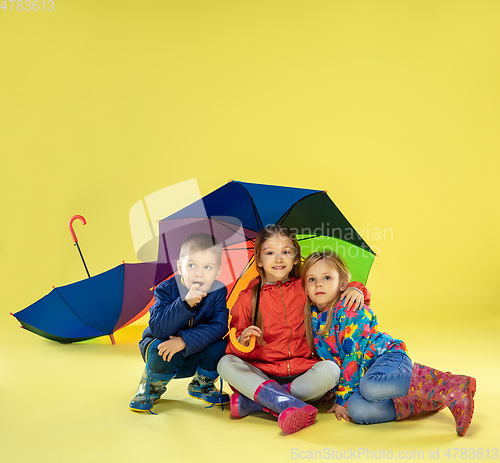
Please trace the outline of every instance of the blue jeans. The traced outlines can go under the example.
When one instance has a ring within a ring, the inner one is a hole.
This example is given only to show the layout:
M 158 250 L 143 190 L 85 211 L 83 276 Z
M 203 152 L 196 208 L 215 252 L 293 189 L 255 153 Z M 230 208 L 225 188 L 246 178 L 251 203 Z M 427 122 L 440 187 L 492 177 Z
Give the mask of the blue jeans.
M 376 359 L 361 379 L 359 386 L 347 401 L 347 410 L 351 418 L 359 424 L 371 424 L 392 421 L 396 420 L 396 412 L 392 398 L 407 396 L 410 384 L 412 371 L 412 363 L 409 357 L 402 352 L 385 353 Z
M 158 353 L 158 346 L 163 342 L 159 340 L 155 340 L 148 346 L 147 355 L 147 365 L 153 372 L 162 375 L 168 375 L 176 373 L 176 378 L 188 378 L 193 376 L 197 370 L 206 376 L 217 378 L 218 374 L 216 370 L 218 361 L 225 355 L 225 351 L 227 343 L 224 339 L 216 342 L 200 352 L 184 357 L 180 351 L 174 354 L 169 362 L 164 360 Z

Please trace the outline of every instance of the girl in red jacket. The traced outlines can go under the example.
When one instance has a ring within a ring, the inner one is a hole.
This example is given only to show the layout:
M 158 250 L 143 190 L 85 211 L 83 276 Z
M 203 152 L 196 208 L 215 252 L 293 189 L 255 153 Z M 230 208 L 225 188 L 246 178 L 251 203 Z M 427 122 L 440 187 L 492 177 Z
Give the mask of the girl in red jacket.
M 253 335 L 258 339 L 253 351 L 245 353 L 235 348 L 232 343 L 227 344 L 226 355 L 220 361 L 217 368 L 220 376 L 237 390 L 231 397 L 231 412 L 234 417 L 242 417 L 254 412 L 264 410 L 278 417 L 278 424 L 283 431 L 290 434 L 314 423 L 318 410 L 304 401 L 317 401 L 338 383 L 340 372 L 338 366 L 332 361 L 319 359 L 309 348 L 306 341 L 303 311 L 306 299 L 300 280 L 301 262 L 300 247 L 295 237 L 288 228 L 277 226 L 268 226 L 258 234 L 255 244 L 255 260 L 260 277 L 253 280 L 246 289 L 241 292 L 231 311 L 230 329 L 234 328 L 240 345 L 248 346 Z M 352 286 L 345 294 L 344 304 L 363 306 L 363 292 Z

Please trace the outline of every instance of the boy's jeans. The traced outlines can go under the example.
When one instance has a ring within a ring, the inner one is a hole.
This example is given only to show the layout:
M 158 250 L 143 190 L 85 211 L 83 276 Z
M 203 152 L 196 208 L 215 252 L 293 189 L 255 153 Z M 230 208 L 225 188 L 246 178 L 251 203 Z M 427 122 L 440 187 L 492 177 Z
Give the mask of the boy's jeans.
M 163 342 L 159 340 L 155 340 L 148 346 L 147 357 L 147 364 L 155 373 L 164 374 L 171 374 L 178 370 L 175 378 L 185 378 L 192 377 L 196 372 L 198 366 L 209 372 L 216 372 L 217 363 L 225 354 L 227 343 L 224 339 L 208 346 L 207 348 L 200 352 L 184 357 L 180 351 L 174 354 L 170 362 L 164 360 L 158 353 L 158 346 Z
M 392 398 L 407 396 L 410 384 L 412 372 L 412 362 L 404 352 L 385 353 L 378 357 L 360 380 L 359 388 L 352 394 L 347 403 L 347 410 L 351 418 L 356 422 L 362 424 L 371 424 L 390 421 L 394 421 L 396 417 L 395 407 Z

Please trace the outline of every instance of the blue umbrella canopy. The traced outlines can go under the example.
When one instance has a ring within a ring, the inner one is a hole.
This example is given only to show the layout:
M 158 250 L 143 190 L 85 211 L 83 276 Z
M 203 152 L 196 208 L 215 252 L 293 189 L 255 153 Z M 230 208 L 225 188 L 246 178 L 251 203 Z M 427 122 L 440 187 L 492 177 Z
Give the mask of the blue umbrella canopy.
M 135 320 L 144 312 L 153 295 L 150 289 L 153 285 L 157 265 L 149 263 L 139 263 L 135 264 L 122 264 L 103 273 L 75 283 L 55 288 L 44 297 L 23 310 L 13 314 L 24 328 L 46 338 L 64 343 L 76 342 L 107 335 L 112 336 L 114 332 Z

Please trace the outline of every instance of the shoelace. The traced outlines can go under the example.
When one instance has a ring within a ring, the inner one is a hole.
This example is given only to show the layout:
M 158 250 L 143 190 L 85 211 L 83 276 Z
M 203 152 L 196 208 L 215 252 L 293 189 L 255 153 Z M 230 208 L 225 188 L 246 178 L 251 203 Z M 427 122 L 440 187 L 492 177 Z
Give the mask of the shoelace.
M 145 394 L 146 400 L 146 405 L 147 405 L 151 402 L 150 393 L 150 388 L 151 372 L 148 366 L 147 369 L 147 375 L 145 388 L 146 388 Z M 151 407 L 147 410 L 149 414 L 157 415 L 156 413 L 152 412 L 153 403 L 151 403 Z
M 223 390 L 223 380 L 221 376 L 219 376 L 220 380 L 220 387 L 218 397 L 219 401 L 221 405 L 221 411 L 225 410 L 224 409 L 224 404 L 222 400 Z M 211 408 L 216 405 L 216 403 L 212 403 L 211 405 L 204 407 L 207 408 Z

